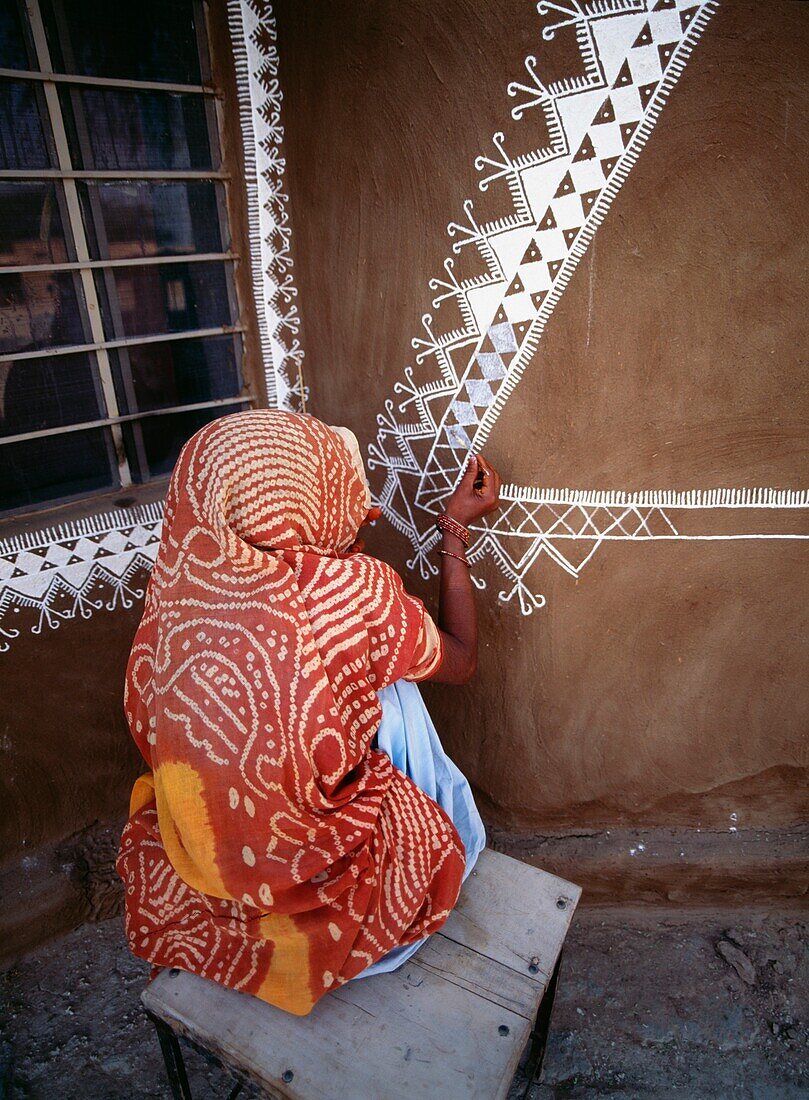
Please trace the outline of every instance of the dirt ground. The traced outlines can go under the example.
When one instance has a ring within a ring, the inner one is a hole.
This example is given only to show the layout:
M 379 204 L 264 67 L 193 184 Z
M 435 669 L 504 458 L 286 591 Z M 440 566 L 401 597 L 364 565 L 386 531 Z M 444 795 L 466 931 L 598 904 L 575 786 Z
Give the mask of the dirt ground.
M 532 1090 L 531 1099 L 624 1097 L 749 1098 L 809 1099 L 809 923 L 804 914 L 584 908 L 577 914 L 567 944 L 542 1083 Z M 0 1097 L 57 1100 L 138 1100 L 169 1096 L 156 1039 L 138 1004 L 147 968 L 127 952 L 118 918 L 83 927 L 25 957 L 2 974 L 3 1017 L 0 1033 L 3 1084 Z M 227 1096 L 230 1087 L 224 1073 L 190 1052 L 187 1057 L 195 1100 Z M 509 1099 L 520 1096 L 525 1085 L 518 1072 Z

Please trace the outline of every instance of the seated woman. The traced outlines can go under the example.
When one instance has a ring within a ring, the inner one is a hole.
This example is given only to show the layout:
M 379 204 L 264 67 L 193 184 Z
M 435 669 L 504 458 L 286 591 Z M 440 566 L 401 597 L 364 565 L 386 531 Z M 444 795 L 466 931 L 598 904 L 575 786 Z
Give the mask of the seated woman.
M 125 708 L 130 730 L 151 770 L 136 781 L 117 864 L 126 892 L 126 930 L 131 949 L 155 965 L 182 968 L 263 999 L 297 1015 L 306 1015 L 322 995 L 350 980 L 398 967 L 447 920 L 465 878 L 486 841 L 468 783 L 442 749 L 414 681 L 467 682 L 475 671 L 477 643 L 473 590 L 464 553 L 466 524 L 498 508 L 499 476 L 483 458 L 472 460 L 439 522 L 442 530 L 439 626 L 388 565 L 361 552 L 356 534 L 371 515 L 370 496 L 354 436 L 304 415 L 260 409 L 228 416 L 205 426 L 186 444 L 178 460 L 167 495 L 162 539 L 127 670 Z

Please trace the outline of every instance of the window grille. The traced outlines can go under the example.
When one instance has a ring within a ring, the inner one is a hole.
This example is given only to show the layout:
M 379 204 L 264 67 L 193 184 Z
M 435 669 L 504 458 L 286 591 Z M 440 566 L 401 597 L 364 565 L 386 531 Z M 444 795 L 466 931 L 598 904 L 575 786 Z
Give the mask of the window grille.
M 211 77 L 203 0 L 0 0 L 0 509 L 28 510 L 80 495 L 113 490 L 167 476 L 185 439 L 209 419 L 256 403 L 242 372 L 243 343 L 233 269 L 238 257 L 231 247 L 225 190 L 229 177 L 221 162 L 218 99 Z

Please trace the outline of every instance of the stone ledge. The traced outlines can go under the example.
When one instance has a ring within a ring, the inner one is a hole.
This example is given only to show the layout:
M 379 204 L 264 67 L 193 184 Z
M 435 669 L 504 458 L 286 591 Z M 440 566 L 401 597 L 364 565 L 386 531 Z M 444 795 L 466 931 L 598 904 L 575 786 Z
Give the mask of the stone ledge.
M 798 903 L 806 900 L 809 889 L 809 826 L 723 830 L 712 828 L 621 828 L 548 833 L 513 833 L 498 827 L 486 826 L 491 847 L 577 883 L 583 888 L 582 904 L 701 905 Z

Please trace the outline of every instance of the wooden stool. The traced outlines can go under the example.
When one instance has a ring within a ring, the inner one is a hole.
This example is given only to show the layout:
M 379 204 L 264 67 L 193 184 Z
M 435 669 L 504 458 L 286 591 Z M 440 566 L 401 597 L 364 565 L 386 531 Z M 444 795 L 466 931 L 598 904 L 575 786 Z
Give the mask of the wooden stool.
M 257 999 L 180 970 L 164 970 L 142 993 L 142 1002 L 156 1026 L 175 1100 L 189 1100 L 190 1095 L 178 1035 L 235 1073 L 239 1080 L 232 1097 L 246 1080 L 272 1097 L 299 1100 L 410 1100 L 414 1097 L 493 1100 L 506 1096 L 521 1055 L 530 1039 L 526 1092 L 540 1075 L 563 942 L 581 891 L 578 887 L 505 855 L 484 848 L 463 887 L 457 905 L 447 921 L 398 971 L 351 981 L 325 995 L 307 1017 L 296 1017 Z

